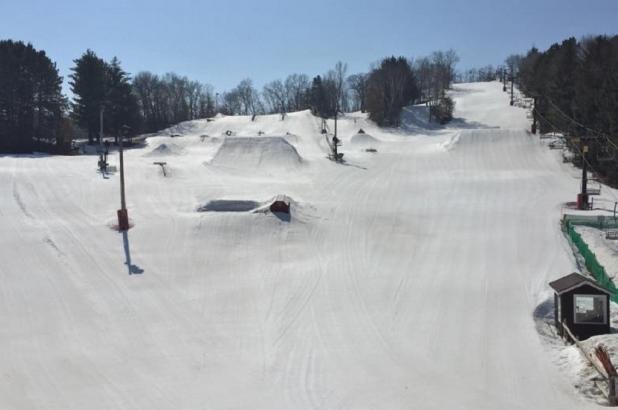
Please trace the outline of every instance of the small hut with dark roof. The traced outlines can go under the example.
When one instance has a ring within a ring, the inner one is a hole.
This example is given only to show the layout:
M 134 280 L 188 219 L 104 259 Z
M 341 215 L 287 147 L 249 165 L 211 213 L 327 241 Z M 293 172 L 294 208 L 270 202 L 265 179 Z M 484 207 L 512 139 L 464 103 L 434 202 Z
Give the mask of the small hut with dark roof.
M 549 283 L 550 287 L 555 291 L 554 302 L 555 323 L 560 335 L 564 337 L 566 333 L 563 324 L 567 326 L 579 340 L 584 340 L 592 336 L 610 333 L 609 292 L 594 281 L 578 273 L 573 273 Z

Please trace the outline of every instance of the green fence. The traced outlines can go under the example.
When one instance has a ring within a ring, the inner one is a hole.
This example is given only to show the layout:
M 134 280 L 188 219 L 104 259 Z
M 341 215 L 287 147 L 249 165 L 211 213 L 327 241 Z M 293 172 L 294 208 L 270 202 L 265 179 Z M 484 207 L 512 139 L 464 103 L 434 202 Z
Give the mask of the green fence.
M 577 225 L 586 226 L 602 230 L 614 229 L 618 229 L 618 218 L 614 218 L 613 216 L 597 215 L 599 216 L 573 215 L 564 215 L 562 220 L 566 223 L 569 222 L 573 225 Z
M 607 274 L 603 266 L 598 261 L 594 253 L 589 248 L 587 244 L 582 239 L 580 234 L 575 231 L 575 225 L 581 225 L 570 218 L 565 218 L 564 222 L 567 234 L 575 245 L 584 259 L 586 267 L 600 285 L 608 290 L 611 294 L 611 298 L 613 301 L 618 303 L 618 289 L 612 280 Z M 583 225 L 598 228 L 600 226 L 594 226 L 587 223 L 580 223 Z

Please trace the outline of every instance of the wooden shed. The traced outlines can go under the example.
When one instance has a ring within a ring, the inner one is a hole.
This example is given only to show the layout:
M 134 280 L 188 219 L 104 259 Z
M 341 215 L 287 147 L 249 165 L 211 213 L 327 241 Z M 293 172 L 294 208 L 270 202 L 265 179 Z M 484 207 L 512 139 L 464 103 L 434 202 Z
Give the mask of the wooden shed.
M 560 335 L 564 337 L 566 332 L 562 326 L 563 322 L 579 340 L 584 340 L 592 336 L 610 333 L 610 327 L 609 292 L 594 281 L 578 273 L 573 273 L 549 283 L 550 287 L 555 291 L 554 302 L 555 323 Z

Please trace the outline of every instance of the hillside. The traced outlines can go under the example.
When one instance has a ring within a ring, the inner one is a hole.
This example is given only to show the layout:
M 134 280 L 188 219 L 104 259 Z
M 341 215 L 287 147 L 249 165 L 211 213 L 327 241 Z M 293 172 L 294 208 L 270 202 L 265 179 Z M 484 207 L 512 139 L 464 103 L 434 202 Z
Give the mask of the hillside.
M 192 409 L 215 408 L 278 409 L 585 409 L 597 406 L 581 397 L 552 361 L 535 328 L 533 312 L 548 296 L 547 281 L 576 270 L 575 260 L 559 229 L 560 204 L 574 200 L 579 182 L 559 159 L 526 130 L 529 126 L 525 110 L 511 106 L 499 83 L 458 84 L 453 92 L 457 118 L 449 127 L 424 127 L 421 117 L 409 117 L 401 129 L 380 129 L 359 113 L 345 115 L 338 124 L 346 165 L 326 160 L 327 147 L 319 119 L 304 111 L 282 116 L 226 117 L 183 123 L 148 139 L 145 147 L 126 151 L 127 204 L 133 228 L 124 236 L 112 229 L 119 202 L 117 173 L 106 179 L 96 172 L 97 157 L 0 156 L 0 275 L 0 345 L 0 408 L 93 409 Z M 291 220 L 251 210 L 280 193 L 293 200 Z M 155 161 L 167 161 L 168 176 L 164 178 Z M 371 137 L 353 141 L 361 128 Z M 412 108 L 403 115 L 421 115 Z M 376 154 L 364 151 L 375 144 Z

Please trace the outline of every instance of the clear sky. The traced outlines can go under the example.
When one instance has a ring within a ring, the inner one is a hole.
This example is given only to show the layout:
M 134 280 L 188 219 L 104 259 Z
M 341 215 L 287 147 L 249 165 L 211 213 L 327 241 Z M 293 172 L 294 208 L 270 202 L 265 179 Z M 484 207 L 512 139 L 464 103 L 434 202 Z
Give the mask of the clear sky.
M 323 73 L 340 60 L 349 64 L 349 73 L 367 71 L 370 64 L 385 56 L 402 55 L 408 57 L 428 55 L 432 50 L 454 48 L 461 57 L 458 69 L 501 63 L 508 54 L 527 51 L 533 44 L 542 49 L 569 36 L 579 37 L 589 34 L 618 34 L 618 0 L 421 0 L 357 0 L 263 1 L 111 0 L 90 1 L 86 0 L 0 0 L 0 39 L 8 38 L 30 42 L 38 49 L 43 49 L 57 64 L 66 81 L 73 60 L 89 48 L 107 60 L 116 55 L 131 74 L 145 69 L 160 74 L 170 71 L 213 85 L 218 92 L 233 87 L 243 78 L 251 77 L 258 86 L 291 73 L 302 72 L 312 76 Z

